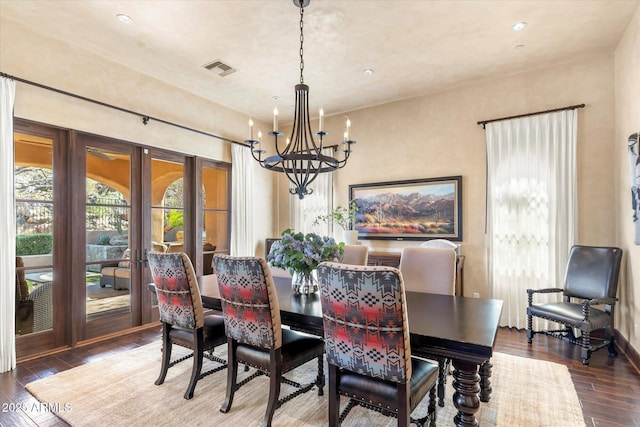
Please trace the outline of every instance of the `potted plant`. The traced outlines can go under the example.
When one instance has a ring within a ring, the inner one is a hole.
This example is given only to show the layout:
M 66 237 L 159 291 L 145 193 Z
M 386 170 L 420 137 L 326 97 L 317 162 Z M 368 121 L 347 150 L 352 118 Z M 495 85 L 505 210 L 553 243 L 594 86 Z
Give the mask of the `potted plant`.
M 317 225 L 322 222 L 329 224 L 336 224 L 343 229 L 345 242 L 347 244 L 356 244 L 358 234 L 357 230 L 351 230 L 351 225 L 355 223 L 355 219 L 357 210 L 357 206 L 355 200 L 351 200 L 346 207 L 339 205 L 336 207 L 326 215 L 320 215 L 316 217 L 313 224 Z
M 317 283 L 314 273 L 319 264 L 324 261 L 338 261 L 342 258 L 344 251 L 344 243 L 337 243 L 333 238 L 319 235 L 315 233 L 297 233 L 288 228 L 282 234 L 280 240 L 274 242 L 266 259 L 271 266 L 288 269 L 292 276 L 292 287 L 296 293 L 311 293 L 318 290 Z

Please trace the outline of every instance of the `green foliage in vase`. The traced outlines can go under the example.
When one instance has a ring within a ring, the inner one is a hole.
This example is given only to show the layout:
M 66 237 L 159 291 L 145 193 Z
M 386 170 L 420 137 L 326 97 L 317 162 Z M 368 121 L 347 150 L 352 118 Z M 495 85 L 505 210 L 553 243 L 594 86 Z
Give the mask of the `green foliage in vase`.
M 329 224 L 334 223 L 340 226 L 345 231 L 350 229 L 350 225 L 355 222 L 357 207 L 355 200 L 351 200 L 348 206 L 344 207 L 339 205 L 334 208 L 328 215 L 318 215 L 312 224 L 317 225 L 322 222 Z
M 337 243 L 333 238 L 311 233 L 306 234 L 288 229 L 283 232 L 279 241 L 274 242 L 267 257 L 267 261 L 273 266 L 288 269 L 290 273 L 299 272 L 304 274 L 308 274 L 315 270 L 320 263 L 324 261 L 333 261 L 337 262 L 341 259 L 344 252 L 344 243 Z

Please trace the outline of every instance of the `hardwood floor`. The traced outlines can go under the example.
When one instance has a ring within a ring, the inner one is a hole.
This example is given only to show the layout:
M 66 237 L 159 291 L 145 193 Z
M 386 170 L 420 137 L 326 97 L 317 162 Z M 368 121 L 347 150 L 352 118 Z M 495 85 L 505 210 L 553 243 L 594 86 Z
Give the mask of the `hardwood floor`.
M 499 352 L 565 364 L 570 372 L 581 403 L 585 421 L 588 427 L 596 426 L 600 427 L 611 426 L 640 427 L 640 374 L 623 354 L 611 359 L 604 349 L 593 354 L 589 367 L 582 366 L 578 347 L 546 336 L 536 335 L 531 346 L 527 344 L 525 332 L 503 328 L 499 331 L 495 350 Z M 21 363 L 11 372 L 0 374 L 0 427 L 27 426 L 65 426 L 66 424 L 37 402 L 23 387 L 27 383 L 92 361 L 107 355 L 125 351 L 160 339 L 160 327 L 155 327 Z M 544 393 L 544 390 L 531 390 L 531 393 Z M 29 408 L 28 413 L 18 408 Z

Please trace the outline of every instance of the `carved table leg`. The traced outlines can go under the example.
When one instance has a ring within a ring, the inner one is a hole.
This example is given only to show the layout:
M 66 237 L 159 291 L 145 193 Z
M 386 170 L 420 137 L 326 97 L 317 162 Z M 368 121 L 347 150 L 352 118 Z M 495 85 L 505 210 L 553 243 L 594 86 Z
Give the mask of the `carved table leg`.
M 480 377 L 478 374 L 478 365 L 471 363 L 453 360 L 454 371 L 453 376 L 453 386 L 455 391 L 453 397 L 454 406 L 458 409 L 458 413 L 454 418 L 454 424 L 458 427 L 474 427 L 479 425 L 475 415 L 479 408 L 480 404 L 479 394 L 480 390 Z
M 480 380 L 480 402 L 489 402 L 491 396 L 492 388 L 490 378 L 492 373 L 492 369 L 493 365 L 489 359 L 481 365 L 479 370 Z

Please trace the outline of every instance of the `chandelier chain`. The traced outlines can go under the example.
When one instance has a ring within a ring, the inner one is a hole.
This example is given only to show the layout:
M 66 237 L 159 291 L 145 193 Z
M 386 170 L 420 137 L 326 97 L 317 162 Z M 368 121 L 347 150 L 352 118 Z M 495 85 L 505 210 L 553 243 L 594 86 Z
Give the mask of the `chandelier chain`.
M 304 84 L 303 70 L 304 70 L 303 47 L 304 40 L 303 27 L 303 17 L 304 9 L 301 1 L 300 12 L 300 66 L 300 84 Z

